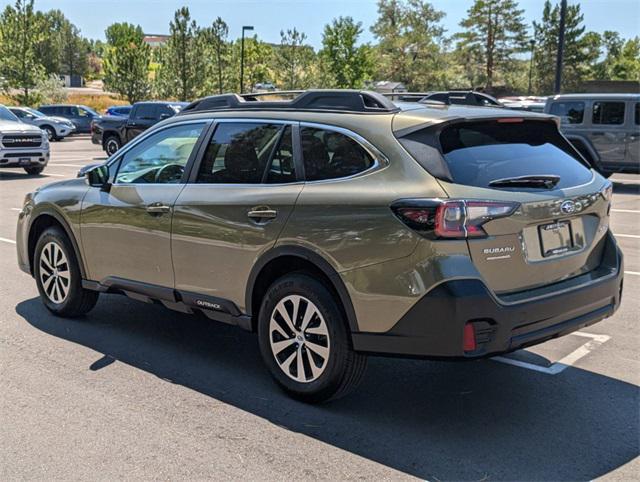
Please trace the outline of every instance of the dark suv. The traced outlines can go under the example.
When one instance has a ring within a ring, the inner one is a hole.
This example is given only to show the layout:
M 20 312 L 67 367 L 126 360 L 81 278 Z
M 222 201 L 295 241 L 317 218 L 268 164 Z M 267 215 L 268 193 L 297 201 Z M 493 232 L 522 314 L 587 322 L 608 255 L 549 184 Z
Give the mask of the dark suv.
M 91 122 L 95 119 L 100 118 L 99 114 L 89 107 L 82 105 L 58 104 L 53 104 L 49 105 L 43 105 L 38 108 L 38 111 L 48 116 L 63 117 L 71 121 L 76 128 L 75 133 L 89 133 Z
M 593 171 L 561 134 L 553 116 L 484 107 L 396 104 L 370 91 L 308 91 L 291 100 L 271 101 L 229 94 L 201 99 L 133 140 L 103 164 L 86 170 L 83 177 L 43 187 L 27 196 L 18 221 L 17 247 L 20 267 L 34 276 L 43 302 L 55 315 L 79 316 L 91 311 L 100 293 L 119 293 L 183 312 L 202 311 L 207 317 L 257 332 L 262 356 L 273 377 L 289 394 L 310 402 L 343 396 L 362 378 L 367 352 L 470 360 L 510 351 L 572 332 L 612 315 L 619 306 L 623 278 L 622 255 L 608 226 L 612 184 Z

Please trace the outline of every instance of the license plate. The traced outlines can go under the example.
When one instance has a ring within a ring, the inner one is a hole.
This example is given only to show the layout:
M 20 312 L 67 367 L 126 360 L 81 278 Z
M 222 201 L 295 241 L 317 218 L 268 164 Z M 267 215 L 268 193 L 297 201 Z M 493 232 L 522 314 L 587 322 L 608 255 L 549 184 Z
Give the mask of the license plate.
M 19 164 L 22 165 L 26 165 L 30 164 L 31 161 L 30 158 L 19 158 Z
M 572 237 L 571 224 L 569 221 L 561 221 L 539 226 L 539 233 L 543 258 L 544 257 L 552 256 L 565 253 L 571 250 L 573 246 L 573 241 Z

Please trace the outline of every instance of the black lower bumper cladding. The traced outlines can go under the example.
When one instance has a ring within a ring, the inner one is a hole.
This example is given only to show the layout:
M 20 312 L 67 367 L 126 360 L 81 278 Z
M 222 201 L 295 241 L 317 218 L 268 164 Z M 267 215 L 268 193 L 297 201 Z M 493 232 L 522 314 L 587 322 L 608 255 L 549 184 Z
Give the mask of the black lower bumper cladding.
M 464 279 L 444 282 L 431 290 L 412 307 L 390 331 L 383 333 L 353 333 L 352 338 L 355 350 L 364 352 L 437 358 L 457 358 L 466 359 L 482 357 L 508 352 L 567 334 L 600 321 L 612 315 L 619 308 L 623 279 L 623 255 L 609 234 L 600 267 L 589 273 L 543 288 L 497 297 L 478 279 Z M 466 323 L 474 323 L 477 346 L 473 352 L 464 352 L 463 347 L 463 331 Z

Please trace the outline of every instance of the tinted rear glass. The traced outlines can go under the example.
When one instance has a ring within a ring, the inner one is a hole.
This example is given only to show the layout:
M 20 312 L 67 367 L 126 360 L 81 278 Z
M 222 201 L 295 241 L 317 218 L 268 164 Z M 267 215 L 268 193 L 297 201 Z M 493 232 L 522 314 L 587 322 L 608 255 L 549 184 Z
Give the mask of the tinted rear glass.
M 618 125 L 624 123 L 625 106 L 625 102 L 594 102 L 593 107 L 592 124 Z
M 516 123 L 501 123 L 493 121 L 453 125 L 444 129 L 440 135 L 441 148 L 452 178 L 455 183 L 481 187 L 489 187 L 489 183 L 494 180 L 521 176 L 544 175 L 558 175 L 561 179 L 555 188 L 563 188 L 583 184 L 589 181 L 592 175 L 589 169 L 579 161 L 571 146 L 558 132 L 556 126 L 550 122 L 532 121 Z

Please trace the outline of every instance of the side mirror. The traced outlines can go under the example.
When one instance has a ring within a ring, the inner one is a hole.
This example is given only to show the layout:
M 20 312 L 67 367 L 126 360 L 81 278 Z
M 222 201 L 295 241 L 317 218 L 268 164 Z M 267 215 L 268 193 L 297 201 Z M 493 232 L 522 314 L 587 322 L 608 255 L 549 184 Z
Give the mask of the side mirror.
M 99 187 L 104 190 L 108 191 L 110 187 L 109 178 L 109 167 L 105 164 L 94 166 L 88 166 L 84 172 L 81 171 L 79 174 L 83 174 L 87 179 L 89 185 L 95 187 Z

